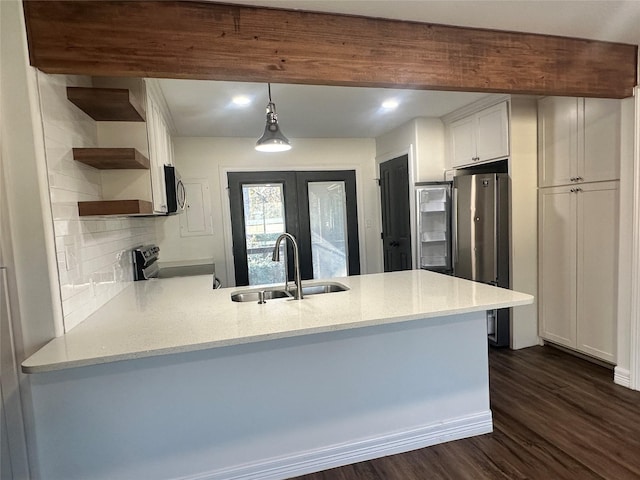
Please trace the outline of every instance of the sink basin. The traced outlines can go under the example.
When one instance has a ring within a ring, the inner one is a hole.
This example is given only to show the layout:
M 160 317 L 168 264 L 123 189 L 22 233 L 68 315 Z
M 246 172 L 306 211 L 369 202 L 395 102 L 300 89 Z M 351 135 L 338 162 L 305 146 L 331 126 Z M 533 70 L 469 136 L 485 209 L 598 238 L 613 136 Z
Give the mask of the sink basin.
M 329 293 L 345 291 L 349 289 L 346 286 L 338 283 L 320 283 L 322 284 L 302 285 L 303 296 Z
M 264 292 L 264 300 L 287 298 L 292 298 L 295 291 L 295 286 L 287 291 L 283 289 L 257 289 L 235 292 L 231 294 L 231 300 L 235 302 L 259 302 L 260 298 L 260 293 Z M 326 283 L 316 283 L 308 285 L 302 285 L 302 290 L 303 296 L 329 293 L 346 291 L 350 289 L 346 286 L 336 282 L 328 282 Z
M 259 302 L 260 292 L 264 292 L 264 300 L 267 300 L 283 298 L 292 298 L 292 294 L 284 290 L 251 290 L 253 291 L 237 292 L 231 294 L 231 300 L 235 302 Z

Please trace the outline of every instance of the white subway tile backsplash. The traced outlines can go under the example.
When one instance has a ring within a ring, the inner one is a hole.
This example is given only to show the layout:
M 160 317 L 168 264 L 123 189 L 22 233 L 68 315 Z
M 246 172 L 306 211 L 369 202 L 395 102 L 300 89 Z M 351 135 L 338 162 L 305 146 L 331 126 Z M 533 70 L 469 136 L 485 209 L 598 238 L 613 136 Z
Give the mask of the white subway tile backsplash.
M 78 220 L 78 210 L 76 202 L 71 202 L 65 203 L 59 202 L 61 203 L 52 204 L 52 212 L 54 220 Z
M 66 85 L 91 86 L 91 79 L 87 77 L 39 74 L 38 79 L 45 137 L 45 144 L 55 236 L 58 273 L 60 281 L 65 331 L 72 329 L 129 285 L 133 280 L 131 249 L 141 244 L 156 243 L 154 221 L 150 218 L 78 218 L 77 201 L 99 200 L 102 196 L 100 171 L 73 160 L 72 147 L 91 147 L 97 145 L 97 123 L 66 99 Z

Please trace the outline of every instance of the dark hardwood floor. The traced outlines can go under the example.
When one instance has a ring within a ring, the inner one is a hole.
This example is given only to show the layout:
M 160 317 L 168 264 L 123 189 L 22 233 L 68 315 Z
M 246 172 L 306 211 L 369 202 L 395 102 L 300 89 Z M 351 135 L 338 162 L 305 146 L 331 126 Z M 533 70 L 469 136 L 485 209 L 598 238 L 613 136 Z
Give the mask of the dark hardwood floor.
M 333 469 L 300 477 L 296 480 L 366 480 L 509 479 L 538 479 L 569 480 L 609 479 L 613 480 L 640 479 L 640 393 L 614 385 L 613 371 L 546 346 L 529 348 L 520 351 L 492 350 L 490 354 L 490 383 L 494 428 L 493 433 Z

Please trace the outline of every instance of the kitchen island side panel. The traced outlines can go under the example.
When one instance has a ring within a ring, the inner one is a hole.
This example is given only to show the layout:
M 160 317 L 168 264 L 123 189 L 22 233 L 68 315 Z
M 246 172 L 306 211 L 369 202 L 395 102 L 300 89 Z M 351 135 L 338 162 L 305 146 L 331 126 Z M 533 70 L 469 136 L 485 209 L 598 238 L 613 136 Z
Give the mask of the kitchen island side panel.
M 437 318 L 289 338 L 172 355 L 77 368 L 30 376 L 37 431 L 37 453 L 41 478 L 89 479 L 140 478 L 168 479 L 173 478 L 283 478 L 491 431 L 485 313 L 476 312 Z

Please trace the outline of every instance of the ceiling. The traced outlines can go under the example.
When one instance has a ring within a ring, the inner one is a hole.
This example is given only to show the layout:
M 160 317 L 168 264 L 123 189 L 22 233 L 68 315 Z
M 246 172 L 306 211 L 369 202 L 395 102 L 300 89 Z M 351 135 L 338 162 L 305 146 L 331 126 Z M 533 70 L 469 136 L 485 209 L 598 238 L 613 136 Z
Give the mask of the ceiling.
M 233 0 L 229 3 L 349 14 L 454 25 L 576 37 L 640 45 L 640 0 L 623 1 L 613 0 L 588 1 L 584 0 L 555 1 L 551 0 L 341 0 Z M 466 93 L 278 84 L 272 86 L 272 98 L 277 108 L 279 123 L 284 134 L 290 138 L 373 138 L 417 117 L 439 117 L 486 95 L 478 93 Z M 266 84 L 181 80 L 160 80 L 178 136 L 259 137 L 264 129 L 266 105 L 268 101 Z M 245 95 L 252 103 L 242 107 L 233 104 L 231 100 L 234 95 Z M 394 110 L 381 109 L 381 102 L 391 98 L 397 99 L 399 106 Z
M 464 93 L 349 87 L 271 84 L 272 98 L 276 106 L 280 128 L 289 139 L 298 138 L 374 138 L 416 117 L 439 117 L 487 95 L 483 93 Z M 261 137 L 265 126 L 268 94 L 267 84 L 189 80 L 164 80 L 160 81 L 178 136 L 251 137 Z M 252 102 L 245 106 L 235 105 L 231 99 L 237 95 L 243 95 Z M 381 106 L 382 101 L 394 98 L 398 103 L 397 109 L 386 109 Z

